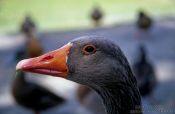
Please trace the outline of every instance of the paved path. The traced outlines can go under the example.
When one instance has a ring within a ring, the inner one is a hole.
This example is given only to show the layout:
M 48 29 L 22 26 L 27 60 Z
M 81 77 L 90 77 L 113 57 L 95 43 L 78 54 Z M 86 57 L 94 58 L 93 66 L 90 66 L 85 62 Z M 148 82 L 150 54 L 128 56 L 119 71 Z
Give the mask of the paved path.
M 130 63 L 133 63 L 138 45 L 141 44 L 145 44 L 148 50 L 150 60 L 154 63 L 157 76 L 159 84 L 153 93 L 158 102 L 150 104 L 150 99 L 143 99 L 144 105 L 147 109 L 152 110 L 149 106 L 154 107 L 153 111 L 163 109 L 161 108 L 166 108 L 168 112 L 162 112 L 158 111 L 157 113 L 151 112 L 146 111 L 145 114 L 152 114 L 150 113 L 157 114 L 175 114 L 175 69 L 175 19 L 168 19 L 163 21 L 157 22 L 154 25 L 153 29 L 148 33 L 138 33 L 137 29 L 131 24 L 121 26 L 117 27 L 116 26 L 107 28 L 101 28 L 86 30 L 79 30 L 66 32 L 62 32 L 42 33 L 40 36 L 40 40 L 46 52 L 60 47 L 74 38 L 85 35 L 99 35 L 109 39 L 113 41 L 121 47 L 128 59 Z M 14 77 L 15 68 L 15 64 L 13 61 L 14 52 L 22 45 L 23 40 L 21 37 L 15 36 L 9 38 L 9 36 L 2 36 L 1 34 L 0 39 L 4 38 L 0 43 L 0 114 L 17 114 L 21 113 L 26 114 L 31 114 L 31 112 L 20 107 L 15 104 L 12 97 L 10 93 L 10 86 Z M 47 114 L 51 114 L 56 112 L 62 114 L 67 111 L 78 109 L 74 113 L 83 113 L 84 109 L 80 108 L 76 108 L 78 104 L 77 104 L 75 100 L 75 96 L 70 94 L 70 93 L 74 94 L 77 86 L 76 84 L 62 79 L 57 80 L 56 79 L 45 76 L 42 77 L 37 78 L 37 83 L 38 83 L 50 89 L 56 93 L 61 95 L 68 99 L 69 103 L 68 101 L 58 112 L 57 108 L 44 112 Z M 33 76 L 31 79 L 29 75 L 29 80 L 33 80 Z M 60 85 L 62 89 L 57 89 Z M 7 39 L 3 37 L 8 37 Z M 67 83 L 67 86 L 64 84 Z M 174 109 L 174 111 L 172 110 L 169 109 Z M 48 82 L 52 81 L 52 83 Z

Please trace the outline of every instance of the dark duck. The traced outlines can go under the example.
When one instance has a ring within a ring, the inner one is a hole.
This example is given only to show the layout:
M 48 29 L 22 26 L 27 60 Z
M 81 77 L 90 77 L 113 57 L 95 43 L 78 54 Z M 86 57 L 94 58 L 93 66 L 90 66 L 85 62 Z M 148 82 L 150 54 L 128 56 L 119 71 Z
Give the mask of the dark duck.
M 139 48 L 139 52 L 137 61 L 133 64 L 133 70 L 135 74 L 138 84 L 140 92 L 143 97 L 150 95 L 151 93 L 154 89 L 157 83 L 156 77 L 153 65 L 151 63 L 148 59 L 146 50 L 144 46 L 142 45 L 140 45 Z
M 63 98 L 44 88 L 43 87 L 36 84 L 27 80 L 24 72 L 18 71 L 16 74 L 16 78 L 14 82 L 13 81 L 12 90 L 12 94 L 16 102 L 20 105 L 26 108 L 33 110 L 36 113 L 34 114 L 39 114 L 40 112 L 48 109 L 61 104 L 65 101 Z
M 96 6 L 97 7 L 94 7 L 91 13 L 91 18 L 94 23 L 95 26 L 100 26 L 102 18 L 103 18 L 103 13 L 100 8 Z
M 141 11 L 138 13 L 137 26 L 140 30 L 142 30 L 146 31 L 150 29 L 152 25 L 152 20 L 145 12 Z
M 128 62 L 126 58 L 120 48 L 112 42 L 97 36 L 84 36 L 73 40 L 64 46 L 56 50 L 35 58 L 27 59 L 21 61 L 17 64 L 16 68 L 17 70 L 35 73 L 45 74 L 53 76 L 60 77 L 85 85 L 95 90 L 102 99 L 107 114 L 131 114 L 136 113 L 142 114 L 141 103 L 141 99 L 138 87 L 137 86 L 137 82 L 132 72 Z

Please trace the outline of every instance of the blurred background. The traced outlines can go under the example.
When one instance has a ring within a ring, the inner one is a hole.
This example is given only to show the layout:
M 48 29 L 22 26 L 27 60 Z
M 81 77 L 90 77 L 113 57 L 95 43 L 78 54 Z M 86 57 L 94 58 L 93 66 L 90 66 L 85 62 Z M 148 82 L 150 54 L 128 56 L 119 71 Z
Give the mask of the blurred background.
M 105 114 L 101 101 L 94 91 L 84 86 L 62 79 L 53 77 L 49 77 L 45 75 L 41 76 L 35 76 L 39 74 L 25 73 L 15 73 L 15 67 L 18 61 L 26 58 L 39 56 L 41 54 L 58 48 L 75 38 L 86 35 L 99 35 L 111 40 L 121 47 L 129 61 L 135 75 L 137 79 L 139 88 L 142 96 L 142 105 L 144 114 L 175 114 L 175 29 L 175 0 L 111 0 L 109 1 L 95 0 L 31 0 L 0 0 L 0 114 L 30 114 L 34 113 L 53 114 Z M 21 75 L 20 78 L 15 78 L 15 75 Z

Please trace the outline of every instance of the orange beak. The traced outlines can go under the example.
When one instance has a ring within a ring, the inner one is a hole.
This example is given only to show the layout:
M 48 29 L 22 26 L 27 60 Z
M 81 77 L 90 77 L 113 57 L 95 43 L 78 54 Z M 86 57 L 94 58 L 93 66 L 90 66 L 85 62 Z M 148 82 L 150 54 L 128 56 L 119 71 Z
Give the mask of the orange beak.
M 36 73 L 49 75 L 62 77 L 65 78 L 66 78 L 67 75 L 69 70 L 67 66 L 67 58 L 69 51 L 73 44 L 69 43 L 64 46 L 56 50 L 45 54 L 38 57 L 27 59 L 21 61 L 17 64 L 16 69 L 17 70 L 21 70 L 23 71 Z

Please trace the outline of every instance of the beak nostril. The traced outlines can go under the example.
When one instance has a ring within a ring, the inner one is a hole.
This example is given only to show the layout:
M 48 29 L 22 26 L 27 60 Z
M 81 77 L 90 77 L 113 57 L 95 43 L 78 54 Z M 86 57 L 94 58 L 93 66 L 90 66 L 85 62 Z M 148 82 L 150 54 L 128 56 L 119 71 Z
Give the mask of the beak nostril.
M 46 61 L 54 58 L 54 57 L 50 55 L 48 56 L 47 56 L 41 59 L 40 61 Z

